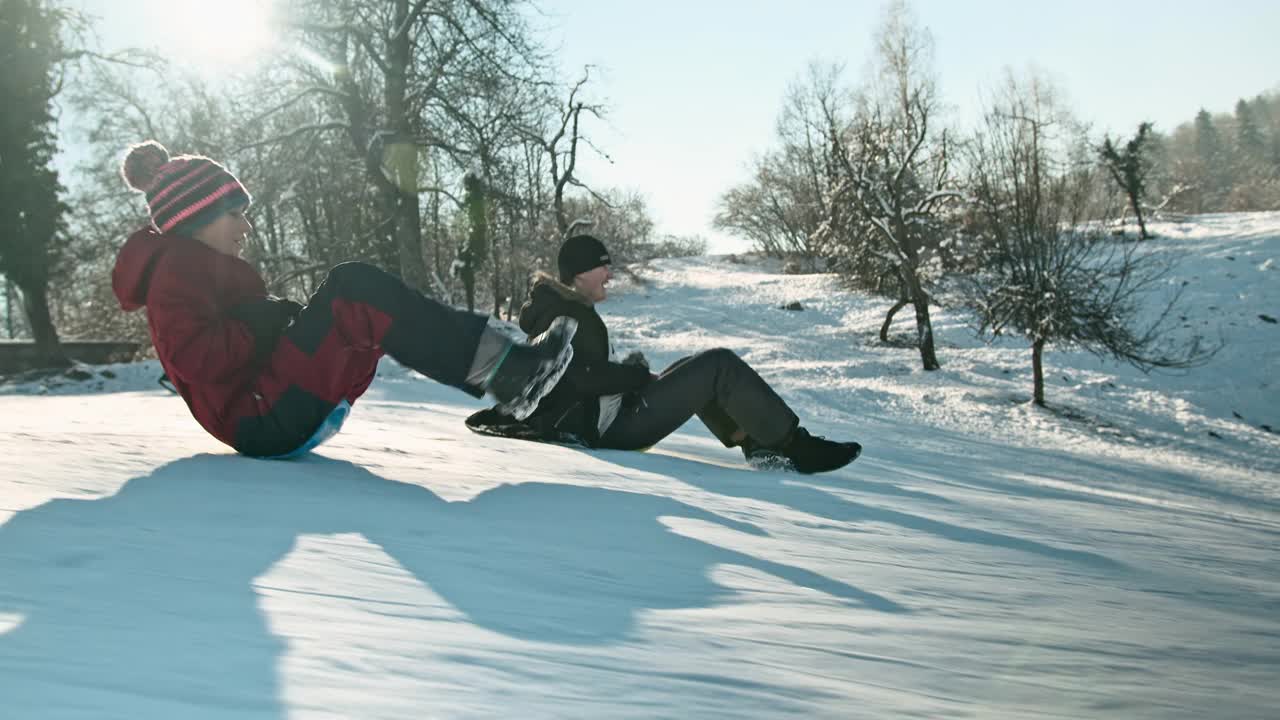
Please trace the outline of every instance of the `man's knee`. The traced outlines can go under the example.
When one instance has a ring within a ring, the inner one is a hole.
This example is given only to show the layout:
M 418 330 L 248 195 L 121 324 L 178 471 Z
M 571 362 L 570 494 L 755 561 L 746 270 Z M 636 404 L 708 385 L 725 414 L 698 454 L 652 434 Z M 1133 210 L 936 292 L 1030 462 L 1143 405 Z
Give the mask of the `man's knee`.
M 712 362 L 719 366 L 739 365 L 745 362 L 732 350 L 721 347 L 703 351 L 701 354 L 707 358 L 707 361 Z

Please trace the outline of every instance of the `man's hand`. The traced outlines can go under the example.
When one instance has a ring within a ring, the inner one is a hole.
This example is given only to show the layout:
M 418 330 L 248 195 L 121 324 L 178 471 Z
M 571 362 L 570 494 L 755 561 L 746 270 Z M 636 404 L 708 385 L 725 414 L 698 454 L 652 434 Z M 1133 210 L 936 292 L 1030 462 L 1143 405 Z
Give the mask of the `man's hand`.
M 626 355 L 621 362 L 625 365 L 633 365 L 642 367 L 646 369 L 650 367 L 648 362 L 641 351 L 635 350 Z

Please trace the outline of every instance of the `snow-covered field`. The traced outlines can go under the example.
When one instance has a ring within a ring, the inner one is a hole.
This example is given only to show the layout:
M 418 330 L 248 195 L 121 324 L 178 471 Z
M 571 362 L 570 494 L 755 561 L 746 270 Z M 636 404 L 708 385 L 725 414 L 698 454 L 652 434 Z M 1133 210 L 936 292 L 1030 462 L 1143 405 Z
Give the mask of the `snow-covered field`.
M 840 293 L 829 275 L 782 276 L 772 265 L 707 258 L 654 262 L 602 307 L 619 351 L 641 348 L 658 367 L 692 351 L 721 346 L 737 350 L 777 386 L 813 432 L 863 442 L 865 455 L 845 470 L 819 477 L 752 471 L 694 422 L 647 453 L 600 452 L 472 436 L 461 420 L 481 403 L 413 376 L 389 361 L 341 435 L 303 461 L 277 462 L 239 458 L 201 432 L 179 400 L 157 387 L 155 364 L 96 368 L 115 377 L 5 386 L 0 402 L 0 718 L 862 718 L 1275 718 L 1280 701 L 1280 441 L 1280 343 L 1280 271 L 1280 214 L 1218 215 L 1154 227 L 1163 244 L 1185 253 L 1186 326 L 1227 342 L 1208 367 L 1153 376 L 1070 351 L 1047 353 L 1050 412 L 1030 406 L 1030 350 L 1017 339 L 984 346 L 954 313 L 937 313 L 942 371 L 924 374 L 913 351 L 876 343 L 885 302 Z

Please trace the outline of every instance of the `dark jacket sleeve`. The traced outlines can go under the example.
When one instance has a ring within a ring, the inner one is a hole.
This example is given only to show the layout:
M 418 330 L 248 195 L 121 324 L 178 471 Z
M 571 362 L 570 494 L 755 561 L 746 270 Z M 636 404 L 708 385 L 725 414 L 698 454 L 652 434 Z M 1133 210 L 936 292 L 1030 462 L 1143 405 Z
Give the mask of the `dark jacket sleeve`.
M 589 337 L 590 333 L 584 333 L 580 324 L 580 331 L 573 341 L 575 354 L 565 377 L 578 395 L 595 396 L 619 394 L 635 391 L 647 384 L 651 378 L 647 369 L 640 366 L 611 362 L 606 354 L 608 345 L 607 338 L 599 337 Z
M 647 385 L 651 378 L 649 371 L 643 367 L 635 365 L 626 365 L 609 361 L 585 361 L 575 368 L 576 359 L 565 376 L 579 394 L 597 396 L 626 393 L 637 390 Z

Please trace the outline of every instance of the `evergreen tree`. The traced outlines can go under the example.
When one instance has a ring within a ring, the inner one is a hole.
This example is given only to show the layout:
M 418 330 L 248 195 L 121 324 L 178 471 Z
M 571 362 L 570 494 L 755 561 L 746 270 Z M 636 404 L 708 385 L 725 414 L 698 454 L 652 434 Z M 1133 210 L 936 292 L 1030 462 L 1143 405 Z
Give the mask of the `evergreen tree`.
M 1246 165 L 1252 165 L 1265 158 L 1266 146 L 1265 139 L 1259 126 L 1252 107 L 1246 100 L 1240 99 L 1235 108 L 1237 138 L 1236 143 L 1240 156 Z
M 1198 170 L 1197 174 L 1198 198 L 1196 212 L 1221 210 L 1230 191 L 1229 160 L 1226 147 L 1210 113 L 1202 108 L 1197 114 L 1194 123 L 1196 157 Z
M 1234 161 L 1232 165 L 1232 190 L 1225 210 L 1274 209 L 1280 201 L 1280 177 L 1271 161 L 1271 150 L 1263 124 L 1270 124 L 1270 114 L 1263 98 L 1258 98 L 1253 103 L 1241 98 L 1236 104 L 1234 119 L 1234 136 L 1231 144 Z
M 1220 139 L 1211 114 L 1205 109 L 1201 107 L 1196 116 L 1194 122 L 1197 153 L 1203 161 L 1208 161 L 1217 155 L 1220 151 Z
M 60 85 L 59 66 L 67 57 L 60 34 L 66 17 L 63 11 L 42 0 L 0 0 L 0 96 L 5 111 L 0 114 L 0 270 L 20 292 L 33 337 L 47 365 L 67 365 L 59 344 L 48 301 L 48 286 L 65 251 L 64 214 L 67 208 L 60 198 L 62 190 L 56 170 L 52 166 L 56 145 L 52 100 Z

